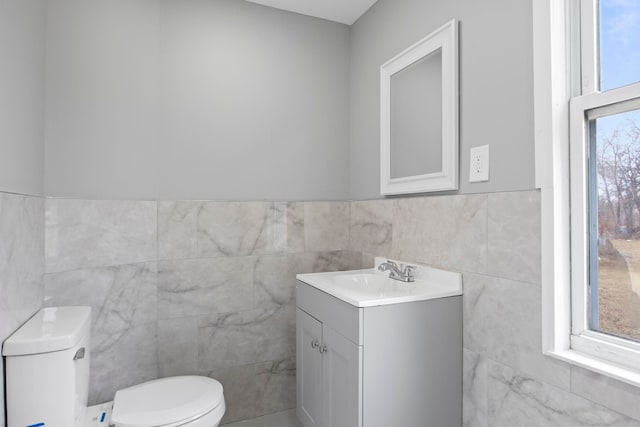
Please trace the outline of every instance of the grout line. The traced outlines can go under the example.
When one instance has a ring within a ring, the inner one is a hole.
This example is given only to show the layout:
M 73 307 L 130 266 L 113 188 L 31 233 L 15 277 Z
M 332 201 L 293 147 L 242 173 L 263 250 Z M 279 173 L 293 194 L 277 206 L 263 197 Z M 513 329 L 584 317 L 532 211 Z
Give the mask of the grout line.
M 484 245 L 485 243 L 485 253 L 483 269 L 484 272 L 487 272 L 488 268 L 489 250 L 489 196 L 487 193 L 485 201 L 486 205 L 485 204 L 486 214 L 486 222 L 485 226 L 486 226 L 485 230 L 486 230 L 485 240 Z
M 0 190 L 0 195 L 8 195 L 13 196 L 28 197 L 33 198 L 46 199 L 46 197 L 42 195 L 38 195 L 25 193 L 6 191 L 4 191 Z

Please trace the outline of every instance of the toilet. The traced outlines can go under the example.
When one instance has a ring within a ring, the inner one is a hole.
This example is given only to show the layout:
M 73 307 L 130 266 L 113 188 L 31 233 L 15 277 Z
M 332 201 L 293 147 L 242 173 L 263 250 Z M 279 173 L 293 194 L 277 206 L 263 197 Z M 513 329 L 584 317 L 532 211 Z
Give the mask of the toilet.
M 40 310 L 3 343 L 2 353 L 5 358 L 7 427 L 217 427 L 226 411 L 222 385 L 214 379 L 202 376 L 176 376 L 149 381 L 117 391 L 113 401 L 88 407 L 91 307 L 53 307 Z

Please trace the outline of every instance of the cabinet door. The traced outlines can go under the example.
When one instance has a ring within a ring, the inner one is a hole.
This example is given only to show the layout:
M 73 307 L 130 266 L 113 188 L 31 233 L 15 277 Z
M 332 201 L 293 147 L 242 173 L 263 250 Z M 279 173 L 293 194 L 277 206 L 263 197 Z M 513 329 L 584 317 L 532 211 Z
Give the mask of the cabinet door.
M 305 427 L 322 427 L 322 356 L 319 350 L 319 346 L 322 341 L 322 324 L 310 315 L 298 308 L 296 312 L 296 358 L 297 414 L 299 419 Z
M 362 347 L 355 344 L 325 325 L 323 329 L 322 385 L 323 391 L 323 427 L 362 427 Z

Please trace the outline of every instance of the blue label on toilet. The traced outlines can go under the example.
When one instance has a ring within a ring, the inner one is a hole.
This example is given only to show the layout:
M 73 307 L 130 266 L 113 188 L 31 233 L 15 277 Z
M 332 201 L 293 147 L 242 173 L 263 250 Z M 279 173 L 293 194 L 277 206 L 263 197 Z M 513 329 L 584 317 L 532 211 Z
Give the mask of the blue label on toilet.
M 100 419 L 100 423 L 103 423 L 105 419 L 106 415 L 106 412 L 102 412 L 101 418 Z
M 45 426 L 45 423 L 43 422 L 39 423 L 38 423 L 26 426 L 27 427 L 40 427 Z

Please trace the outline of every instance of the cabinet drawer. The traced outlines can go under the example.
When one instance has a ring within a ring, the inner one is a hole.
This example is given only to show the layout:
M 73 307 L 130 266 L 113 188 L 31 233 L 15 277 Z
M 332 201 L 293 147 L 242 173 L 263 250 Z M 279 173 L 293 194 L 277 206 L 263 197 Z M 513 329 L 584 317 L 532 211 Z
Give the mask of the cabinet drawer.
M 297 306 L 323 323 L 342 335 L 357 345 L 363 345 L 362 316 L 362 308 L 355 307 L 313 287 L 301 281 L 297 281 L 296 292 Z

